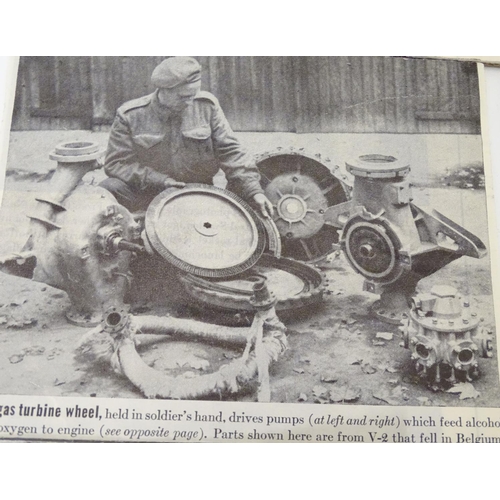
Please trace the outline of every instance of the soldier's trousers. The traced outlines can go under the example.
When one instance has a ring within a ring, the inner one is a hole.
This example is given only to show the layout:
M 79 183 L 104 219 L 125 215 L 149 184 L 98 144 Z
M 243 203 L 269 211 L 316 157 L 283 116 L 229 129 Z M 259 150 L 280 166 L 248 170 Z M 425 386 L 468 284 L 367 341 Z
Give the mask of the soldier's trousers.
M 115 178 L 108 178 L 100 183 L 100 186 L 104 188 L 113 194 L 119 203 L 133 213 L 147 210 L 148 206 L 155 197 L 165 189 L 163 187 L 155 188 L 149 188 L 142 190 L 138 190 L 134 189 L 122 180 Z

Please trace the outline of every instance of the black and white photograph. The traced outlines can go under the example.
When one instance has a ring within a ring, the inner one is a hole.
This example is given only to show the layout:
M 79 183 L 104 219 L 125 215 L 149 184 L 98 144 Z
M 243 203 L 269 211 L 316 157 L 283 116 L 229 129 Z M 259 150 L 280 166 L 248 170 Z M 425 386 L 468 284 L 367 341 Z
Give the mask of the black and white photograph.
M 24 56 L 19 59 L 0 222 L 0 395 L 176 400 L 313 405 L 416 407 L 500 407 L 500 396 L 487 203 L 480 93 L 480 65 L 470 61 L 417 57 L 361 56 L 74 56 Z

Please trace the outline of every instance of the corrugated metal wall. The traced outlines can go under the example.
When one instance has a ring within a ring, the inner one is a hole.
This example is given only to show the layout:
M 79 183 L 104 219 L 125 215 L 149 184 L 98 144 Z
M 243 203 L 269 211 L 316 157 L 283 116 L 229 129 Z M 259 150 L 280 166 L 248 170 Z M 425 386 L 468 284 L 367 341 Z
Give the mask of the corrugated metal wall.
M 455 61 L 377 57 L 256 57 L 197 56 L 203 67 L 202 87 L 217 96 L 233 128 L 238 131 L 333 132 L 429 133 L 479 133 L 479 96 L 477 70 L 475 64 Z M 13 125 L 13 129 L 62 128 L 83 128 L 107 126 L 111 123 L 117 107 L 125 101 L 151 92 L 150 77 L 152 70 L 165 57 L 123 57 L 22 58 Z

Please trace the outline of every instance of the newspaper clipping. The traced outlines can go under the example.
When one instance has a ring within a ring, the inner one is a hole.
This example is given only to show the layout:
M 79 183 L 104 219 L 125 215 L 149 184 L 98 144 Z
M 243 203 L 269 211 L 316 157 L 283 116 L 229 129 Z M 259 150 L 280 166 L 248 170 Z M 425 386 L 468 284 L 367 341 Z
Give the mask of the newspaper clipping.
M 500 443 L 500 395 L 494 303 L 491 191 L 491 173 L 483 155 L 482 65 L 472 61 L 397 57 L 252 57 L 248 56 L 70 57 L 19 57 L 12 99 L 5 180 L 0 221 L 0 440 L 32 440 L 150 442 Z

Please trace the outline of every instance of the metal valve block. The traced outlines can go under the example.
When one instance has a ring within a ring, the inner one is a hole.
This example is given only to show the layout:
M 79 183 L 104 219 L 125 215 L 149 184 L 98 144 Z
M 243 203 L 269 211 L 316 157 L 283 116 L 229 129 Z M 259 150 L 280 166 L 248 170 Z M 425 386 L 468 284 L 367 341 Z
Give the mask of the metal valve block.
M 340 243 L 347 259 L 354 270 L 366 278 L 364 290 L 382 295 L 372 309 L 379 318 L 389 323 L 398 324 L 407 318 L 411 297 L 414 293 L 419 280 L 432 274 L 454 260 L 465 255 L 481 259 L 486 253 L 486 248 L 478 238 L 435 210 L 428 212 L 412 203 L 411 185 L 407 179 L 410 169 L 409 164 L 389 155 L 372 154 L 362 156 L 346 164 L 346 168 L 354 177 L 353 193 L 350 201 L 328 208 L 324 215 L 326 223 L 341 230 Z
M 453 287 L 444 285 L 438 285 L 433 287 L 430 293 L 420 294 L 413 298 L 413 304 L 407 320 L 401 328 L 404 347 L 411 349 L 411 358 L 415 363 L 415 368 L 426 376 L 432 368 L 434 375 L 434 384 L 440 384 L 443 376 L 442 370 L 445 365 L 447 372 L 447 382 L 455 383 L 458 375 L 469 381 L 479 375 L 478 362 L 478 357 L 491 358 L 493 353 L 493 336 L 482 324 L 481 320 L 476 312 L 472 310 L 468 301 L 460 298 Z

